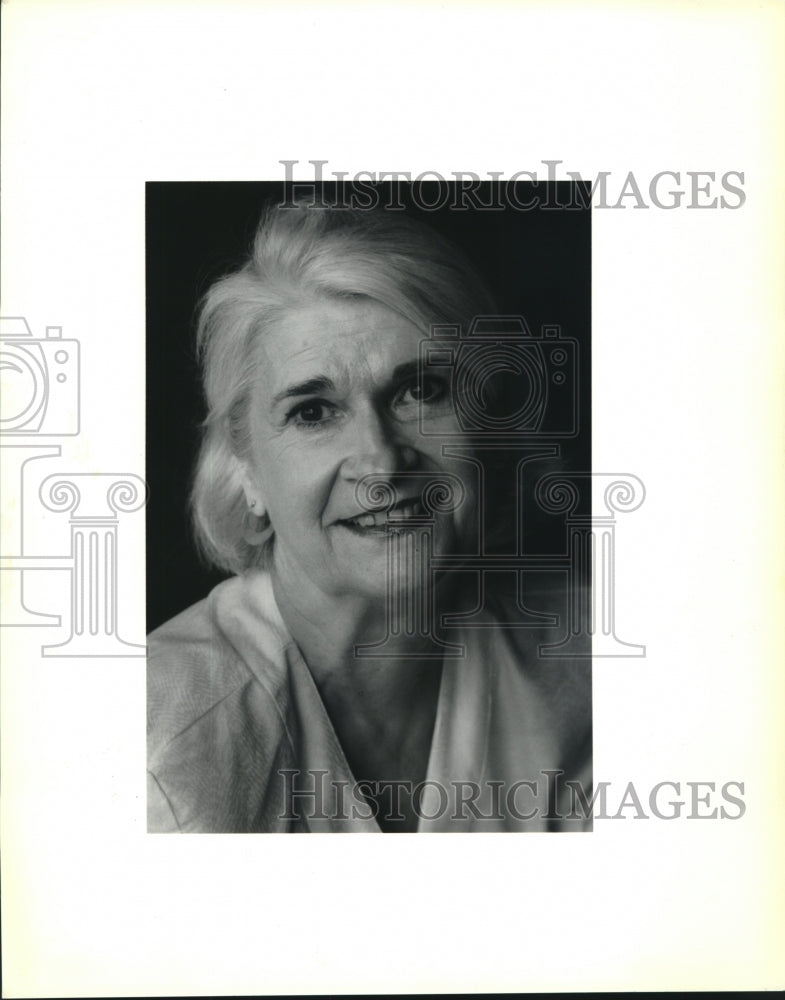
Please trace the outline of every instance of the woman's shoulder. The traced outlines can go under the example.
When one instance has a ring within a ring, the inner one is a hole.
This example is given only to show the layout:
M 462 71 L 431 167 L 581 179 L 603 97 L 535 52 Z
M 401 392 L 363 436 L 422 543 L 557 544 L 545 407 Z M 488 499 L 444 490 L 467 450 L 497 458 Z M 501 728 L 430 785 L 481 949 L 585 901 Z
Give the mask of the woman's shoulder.
M 206 597 L 159 626 L 148 635 L 148 647 L 150 654 L 158 657 L 187 648 L 213 652 L 217 646 L 235 644 L 242 635 L 253 634 L 258 641 L 270 640 L 265 645 L 272 650 L 291 641 L 276 605 L 270 575 L 263 571 L 254 571 L 222 581 Z
M 288 724 L 289 638 L 277 613 L 269 577 L 255 575 L 233 578 L 218 585 L 209 596 L 155 630 L 148 638 L 148 831 L 155 832 L 175 831 L 240 832 L 256 829 L 279 829 L 280 787 L 272 778 L 274 761 L 287 762 Z
M 261 676 L 271 686 L 282 671 L 285 650 L 290 641 L 275 605 L 269 576 L 258 573 L 222 581 L 209 595 L 154 630 L 148 637 L 147 680 L 148 730 L 153 744 L 165 742 L 203 716 L 233 693 Z

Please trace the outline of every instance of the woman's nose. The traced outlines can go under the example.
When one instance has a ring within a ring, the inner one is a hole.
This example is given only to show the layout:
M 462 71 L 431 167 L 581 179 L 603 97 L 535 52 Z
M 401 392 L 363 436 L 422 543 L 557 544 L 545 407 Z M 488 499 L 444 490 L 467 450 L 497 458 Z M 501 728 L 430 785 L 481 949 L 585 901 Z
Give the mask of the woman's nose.
M 349 449 L 342 466 L 343 472 L 348 478 L 357 479 L 370 474 L 389 474 L 411 469 L 417 464 L 417 451 L 401 434 L 393 421 L 387 419 L 375 410 L 370 409 L 356 415 L 354 422 L 354 430 Z

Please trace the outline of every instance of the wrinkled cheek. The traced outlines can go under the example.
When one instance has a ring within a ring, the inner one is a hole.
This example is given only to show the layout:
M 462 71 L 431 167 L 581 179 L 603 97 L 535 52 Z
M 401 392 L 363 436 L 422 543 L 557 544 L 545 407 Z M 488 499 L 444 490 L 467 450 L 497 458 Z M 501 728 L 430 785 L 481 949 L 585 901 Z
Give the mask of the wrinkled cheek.
M 457 529 L 458 537 L 457 541 L 459 551 L 463 553 L 472 552 L 476 550 L 479 542 L 479 529 L 477 521 L 478 513 L 477 505 L 473 496 L 471 502 L 461 513 L 462 515 Z

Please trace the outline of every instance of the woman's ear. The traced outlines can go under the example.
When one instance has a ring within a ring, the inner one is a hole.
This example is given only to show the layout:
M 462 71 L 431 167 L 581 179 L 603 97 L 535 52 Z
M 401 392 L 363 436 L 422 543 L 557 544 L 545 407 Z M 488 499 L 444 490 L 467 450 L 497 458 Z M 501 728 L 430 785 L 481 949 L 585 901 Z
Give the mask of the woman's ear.
M 243 490 L 247 506 L 256 516 L 261 517 L 267 511 L 262 494 L 251 473 L 247 462 L 234 456 L 233 461 L 233 471 Z

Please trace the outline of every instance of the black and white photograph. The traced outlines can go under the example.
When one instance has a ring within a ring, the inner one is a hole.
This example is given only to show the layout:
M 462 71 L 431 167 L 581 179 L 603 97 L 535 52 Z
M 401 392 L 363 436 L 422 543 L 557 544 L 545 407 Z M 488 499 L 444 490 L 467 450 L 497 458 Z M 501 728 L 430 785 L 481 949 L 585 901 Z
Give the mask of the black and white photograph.
M 585 186 L 455 184 L 374 187 L 293 184 L 150 184 L 147 191 L 148 395 L 148 604 L 152 624 L 204 588 L 208 595 L 151 631 L 148 655 L 150 832 L 471 831 L 582 830 L 591 826 L 591 643 L 587 572 L 590 547 L 590 207 Z M 193 366 L 204 392 L 203 409 L 194 402 Z M 227 274 L 214 273 L 242 251 L 247 255 Z M 209 569 L 229 577 L 210 589 Z
M 0 841 L 4 997 L 387 996 L 781 990 L 785 982 L 784 634 L 785 348 L 781 275 L 785 272 L 785 8 L 780 0 L 427 3 L 8 0 L 3 4 L 0 367 Z

